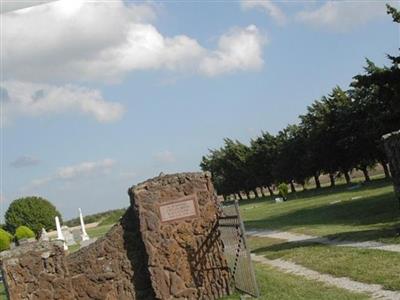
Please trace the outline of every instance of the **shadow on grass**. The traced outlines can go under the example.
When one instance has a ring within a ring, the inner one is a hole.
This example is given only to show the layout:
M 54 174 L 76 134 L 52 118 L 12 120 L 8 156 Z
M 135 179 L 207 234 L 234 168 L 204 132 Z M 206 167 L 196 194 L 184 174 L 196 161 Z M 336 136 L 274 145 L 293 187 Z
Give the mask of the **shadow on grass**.
M 393 239 L 392 243 L 393 242 L 400 243 L 400 239 L 399 232 L 400 222 L 397 226 L 384 228 L 380 229 L 365 230 L 359 231 L 354 231 L 338 233 L 333 234 L 329 235 L 325 235 L 324 238 L 337 241 L 354 241 L 361 242 L 375 240 L 385 240 L 389 241 Z
M 367 241 L 376 240 L 380 238 L 393 238 L 394 236 L 398 236 L 394 229 L 384 229 L 380 230 L 369 230 L 354 232 L 348 232 L 341 234 L 327 235 L 320 238 L 310 239 L 303 241 L 290 242 L 274 243 L 261 247 L 257 247 L 251 252 L 257 254 L 264 254 L 268 252 L 272 255 L 276 257 L 280 256 L 279 251 L 292 250 L 298 248 L 304 248 L 325 245 L 321 241 L 321 239 L 329 239 L 333 241 L 355 241 L 360 242 Z
M 348 225 L 352 226 L 381 224 L 388 223 L 396 222 L 400 220 L 399 215 L 400 215 L 395 197 L 393 192 L 388 192 L 377 196 L 367 196 L 357 200 L 347 201 L 347 200 L 329 205 L 301 209 L 278 215 L 256 220 L 249 220 L 244 222 L 247 228 L 262 228 L 285 229 L 307 225 Z
M 322 196 L 330 194 L 333 195 L 337 193 L 343 193 L 341 192 L 352 193 L 358 193 L 361 191 L 366 191 L 384 187 L 392 184 L 391 180 L 384 178 L 378 178 L 380 179 L 375 179 L 369 182 L 354 182 L 350 184 L 341 183 L 333 187 L 329 186 L 325 186 L 318 189 L 311 189 L 302 191 L 295 193 L 291 193 L 289 196 L 289 200 L 295 200 L 298 198 L 306 199 L 307 198 L 311 198 L 317 196 Z
M 322 245 L 311 241 L 306 241 L 308 242 L 286 242 L 260 247 L 257 248 L 251 251 L 252 253 L 257 254 L 264 254 L 267 252 L 274 252 L 278 257 L 279 255 L 279 251 L 290 250 L 297 248 L 305 248 L 307 247 L 320 245 Z
M 375 179 L 369 182 L 355 182 L 348 185 L 346 184 L 339 184 L 333 187 L 328 186 L 324 186 L 319 189 L 314 188 L 305 190 L 302 190 L 295 193 L 289 193 L 288 197 L 288 201 L 311 198 L 319 196 L 332 195 L 343 192 L 350 193 L 358 193 L 361 191 L 366 191 L 384 187 L 392 184 L 391 180 L 384 178 L 378 178 L 380 179 Z M 245 199 L 240 201 L 240 205 L 251 204 L 255 204 L 269 202 L 274 202 L 274 199 L 280 195 L 276 194 L 271 196 L 249 199 Z

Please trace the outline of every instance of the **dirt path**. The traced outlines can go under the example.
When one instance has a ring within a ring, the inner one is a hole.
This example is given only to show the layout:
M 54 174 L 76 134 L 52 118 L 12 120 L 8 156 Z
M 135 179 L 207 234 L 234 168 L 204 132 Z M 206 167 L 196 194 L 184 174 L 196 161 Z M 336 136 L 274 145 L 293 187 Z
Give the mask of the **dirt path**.
M 385 290 L 381 285 L 375 284 L 368 284 L 355 281 L 346 277 L 335 277 L 327 274 L 323 274 L 294 263 L 292 262 L 286 261 L 279 259 L 271 260 L 261 256 L 252 254 L 253 261 L 272 266 L 282 271 L 296 275 L 302 276 L 308 279 L 317 281 L 340 288 L 359 293 L 365 293 L 370 295 L 373 299 L 400 300 L 400 292 Z
M 371 249 L 387 251 L 400 253 L 400 244 L 387 244 L 374 241 L 358 242 L 354 241 L 336 240 L 332 240 L 327 238 L 293 233 L 284 231 L 270 230 L 249 230 L 245 232 L 251 236 L 267 237 L 287 240 L 289 242 L 311 242 L 329 245 L 335 246 L 352 247 L 364 249 Z

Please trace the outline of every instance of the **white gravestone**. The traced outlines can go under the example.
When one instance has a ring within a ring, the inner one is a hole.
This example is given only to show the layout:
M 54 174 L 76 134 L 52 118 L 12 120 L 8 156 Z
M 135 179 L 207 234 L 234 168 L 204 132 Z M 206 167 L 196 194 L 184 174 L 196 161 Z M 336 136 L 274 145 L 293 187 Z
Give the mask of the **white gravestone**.
M 76 241 L 75 241 L 72 233 L 69 227 L 65 226 L 62 226 L 62 231 L 65 241 L 67 245 L 68 246 L 75 245 L 76 243 Z
M 49 241 L 49 237 L 47 231 L 46 232 L 45 228 L 42 228 L 40 236 L 40 240 L 43 241 Z
M 80 221 L 81 225 L 81 239 L 82 243 L 84 241 L 88 241 L 90 239 L 87 233 L 86 234 L 85 226 L 82 213 L 81 208 L 79 208 Z
M 59 219 L 57 215 L 55 218 L 56 227 L 57 231 L 57 239 L 63 241 L 64 249 L 64 250 L 68 250 L 68 247 L 66 243 L 65 244 L 65 239 L 62 232 Z

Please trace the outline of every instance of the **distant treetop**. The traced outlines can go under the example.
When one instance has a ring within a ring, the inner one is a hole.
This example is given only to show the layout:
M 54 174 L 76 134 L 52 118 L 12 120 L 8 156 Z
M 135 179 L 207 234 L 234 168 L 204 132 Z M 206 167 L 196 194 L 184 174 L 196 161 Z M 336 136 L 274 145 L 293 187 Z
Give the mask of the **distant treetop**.
M 57 215 L 61 220 L 61 215 L 54 205 L 47 200 L 40 197 L 31 196 L 14 200 L 10 205 L 5 215 L 6 227 L 8 231 L 14 233 L 17 228 L 22 225 L 29 227 L 34 231 L 37 236 L 40 233 L 42 228 L 49 230 L 55 229 L 55 223 L 54 219 Z

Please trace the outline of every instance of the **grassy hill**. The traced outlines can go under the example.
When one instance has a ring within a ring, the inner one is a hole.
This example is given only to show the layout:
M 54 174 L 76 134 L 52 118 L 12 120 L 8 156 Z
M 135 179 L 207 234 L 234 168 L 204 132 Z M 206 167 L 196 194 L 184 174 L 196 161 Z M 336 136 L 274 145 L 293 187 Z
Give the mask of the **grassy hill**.
M 110 210 L 103 212 L 84 216 L 84 221 L 86 224 L 98 222 L 101 223 L 98 225 L 104 225 L 116 223 L 116 222 L 123 214 L 126 210 L 126 208 L 122 208 L 120 209 Z M 80 222 L 79 217 L 64 222 L 64 226 L 65 225 L 72 227 L 80 225 Z

